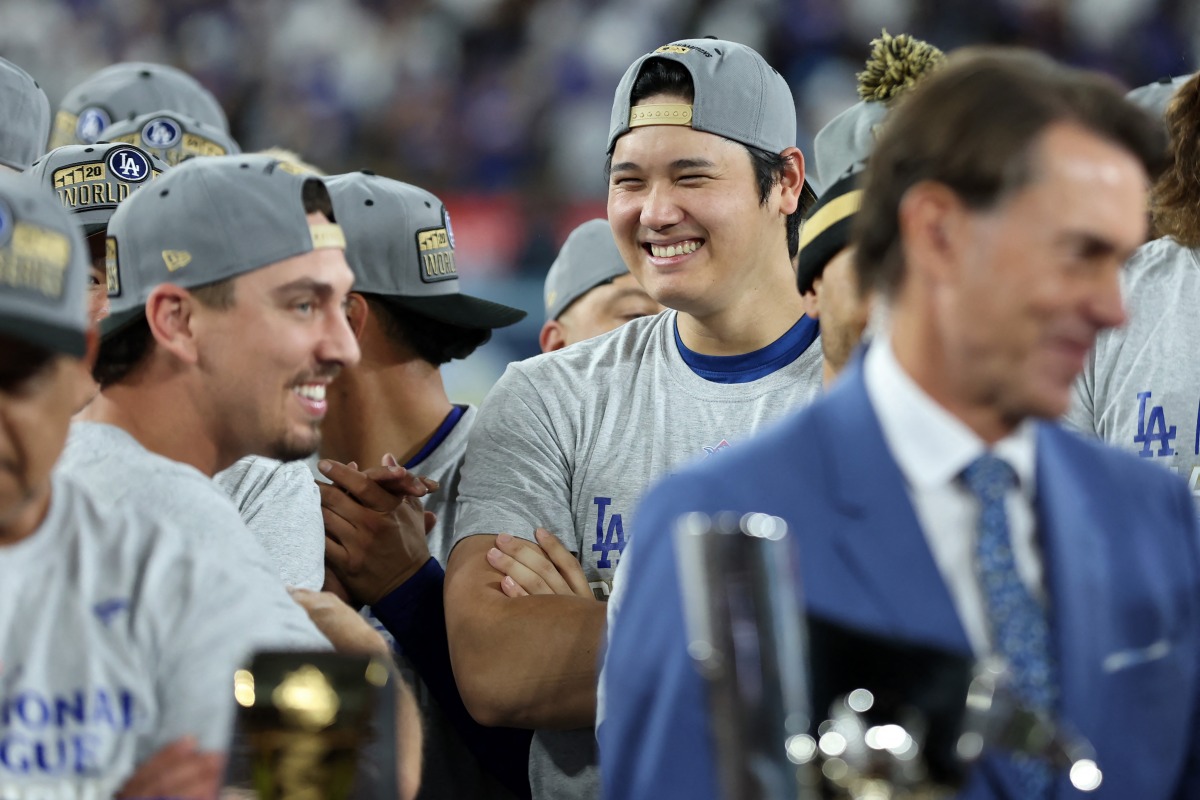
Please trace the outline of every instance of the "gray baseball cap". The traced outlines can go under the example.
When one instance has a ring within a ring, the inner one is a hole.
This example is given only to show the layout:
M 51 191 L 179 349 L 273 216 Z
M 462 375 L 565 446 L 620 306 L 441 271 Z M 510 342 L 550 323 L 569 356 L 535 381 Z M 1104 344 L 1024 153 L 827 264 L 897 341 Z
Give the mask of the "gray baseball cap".
M 3 118 L 0 122 L 0 164 L 22 171 L 26 170 L 45 150 L 50 130 L 50 105 L 45 93 L 31 76 L 20 67 L 0 57 L 0 108 L 4 109 Z
M 198 288 L 322 248 L 345 249 L 345 239 L 338 224 L 308 225 L 302 194 L 306 183 L 320 180 L 283 169 L 279 160 L 255 154 L 192 159 L 168 171 L 149 190 L 136 192 L 119 205 L 108 226 L 106 265 L 110 316 L 101 321 L 102 336 L 107 337 L 141 317 L 150 292 L 160 284 L 169 283 L 186 288 Z
M 633 127 L 664 124 L 688 126 L 776 154 L 796 145 L 796 113 L 792 92 L 786 81 L 754 50 L 744 45 L 720 39 L 685 39 L 675 41 L 637 59 L 628 69 L 618 85 L 613 103 L 607 152 L 611 154 L 617 139 Z M 677 62 L 688 70 L 694 87 L 693 104 L 642 105 L 631 109 L 631 94 L 644 62 L 653 58 Z
M 147 185 L 168 167 L 163 161 L 132 145 L 102 143 L 93 145 L 69 145 L 52 150 L 32 165 L 29 174 L 36 180 L 54 190 L 63 206 L 73 213 L 76 224 L 82 227 L 86 237 L 106 228 L 118 204 L 138 189 Z
M 797 270 L 797 284 L 801 293 L 811 292 L 815 280 L 821 277 L 826 266 L 839 252 L 849 245 L 853 221 L 861 206 L 862 192 L 860 186 L 861 168 L 840 178 L 827 188 L 807 215 L 801 231 L 799 255 Z
M 1126 99 L 1133 103 L 1160 120 L 1164 118 L 1168 104 L 1182 85 L 1195 76 L 1194 73 L 1171 78 L 1166 77 L 1146 85 L 1133 89 L 1126 94 Z
M 193 117 L 166 110 L 158 110 L 127 120 L 117 121 L 106 127 L 100 135 L 100 141 L 130 143 L 174 166 L 182 161 L 195 156 L 221 156 L 241 153 L 241 148 L 233 138 L 224 130 L 207 124 Z
M 130 119 L 156 110 L 167 109 L 228 132 L 228 120 L 217 99 L 193 77 L 175 67 L 145 62 L 122 62 L 99 70 L 67 93 L 59 107 L 55 120 L 51 148 L 74 143 L 90 144 L 98 141 L 102 131 L 115 121 Z
M 883 102 L 871 101 L 859 101 L 835 117 L 817 132 L 813 144 L 814 186 L 822 193 L 826 192 L 832 185 L 849 172 L 860 169 L 875 147 L 878 129 L 889 111 L 889 106 Z
M 20 175 L 0 174 L 0 333 L 46 349 L 79 357 L 85 353 L 88 320 L 86 307 L 87 281 L 89 266 L 88 251 L 77 226 L 52 193 L 43 186 Z
M 547 273 L 544 284 L 544 298 L 546 321 L 558 319 L 569 306 L 592 289 L 629 272 L 617 248 L 610 225 L 606 219 L 593 219 L 581 224 L 570 233 Z
M 389 302 L 421 315 L 459 327 L 475 329 L 495 329 L 516 323 L 527 315 L 522 310 L 461 293 L 454 252 L 455 243 L 450 218 L 441 200 L 424 189 L 362 170 L 325 179 L 347 239 L 346 257 L 355 276 L 354 291 L 388 297 Z

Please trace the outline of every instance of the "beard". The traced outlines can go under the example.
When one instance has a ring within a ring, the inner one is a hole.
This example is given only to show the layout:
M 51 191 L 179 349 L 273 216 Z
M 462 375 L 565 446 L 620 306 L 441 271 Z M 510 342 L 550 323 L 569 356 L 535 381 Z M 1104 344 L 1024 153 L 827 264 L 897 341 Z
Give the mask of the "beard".
M 307 431 L 300 432 L 295 429 L 290 429 L 269 443 L 262 454 L 274 459 L 285 462 L 306 459 L 317 451 L 321 441 L 320 426 L 319 422 L 313 422 Z

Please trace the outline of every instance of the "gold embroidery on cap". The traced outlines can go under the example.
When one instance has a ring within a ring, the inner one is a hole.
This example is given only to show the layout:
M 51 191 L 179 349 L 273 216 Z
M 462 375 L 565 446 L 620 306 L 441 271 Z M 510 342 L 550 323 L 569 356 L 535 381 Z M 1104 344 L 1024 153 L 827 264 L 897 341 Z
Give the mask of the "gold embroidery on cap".
M 629 124 L 630 128 L 651 125 L 671 125 L 690 126 L 692 121 L 692 106 L 688 104 L 646 104 L 632 107 L 630 111 Z
M 182 142 L 180 148 L 184 154 L 202 156 L 219 156 L 227 154 L 226 149 L 210 139 L 194 133 L 185 133 L 182 138 Z
M 847 193 L 828 203 L 802 225 L 800 241 L 800 249 L 805 246 L 834 224 L 857 212 L 861 208 L 862 196 L 862 190 L 858 189 Z
M 64 289 L 64 274 L 69 262 L 70 244 L 69 238 L 60 232 L 18 221 L 14 226 L 11 239 L 7 247 L 0 248 L 0 284 L 36 291 L 48 297 L 60 298 Z
M 192 261 L 192 256 L 188 251 L 174 250 L 164 250 L 161 254 L 164 262 L 169 272 L 174 272 L 188 265 Z
M 113 297 L 120 295 L 120 286 L 117 249 L 117 239 L 107 236 L 105 244 L 105 267 L 107 296 Z
M 332 223 L 327 223 L 309 226 L 314 249 L 328 248 L 345 249 L 346 243 L 344 234 L 339 225 Z
M 52 139 L 49 145 L 49 149 L 54 149 L 58 147 L 76 143 L 75 133 L 78 122 L 78 116 L 65 110 L 59 110 L 54 121 L 54 129 Z
M 457 275 L 456 264 L 448 230 L 444 227 L 417 230 L 417 240 L 421 269 L 420 278 L 425 283 L 456 279 Z
M 558 296 L 558 292 L 552 290 L 548 295 L 546 299 L 546 305 L 547 309 L 553 306 Z
M 689 52 L 689 48 L 684 46 L 676 45 L 664 45 L 653 51 L 656 53 L 663 53 L 686 54 Z

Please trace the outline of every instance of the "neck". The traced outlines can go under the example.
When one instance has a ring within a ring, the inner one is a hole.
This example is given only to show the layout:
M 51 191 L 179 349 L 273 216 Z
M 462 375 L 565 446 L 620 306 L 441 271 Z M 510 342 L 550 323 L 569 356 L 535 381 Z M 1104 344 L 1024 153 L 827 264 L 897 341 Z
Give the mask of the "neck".
M 771 270 L 760 283 L 742 290 L 734 301 L 714 311 L 703 313 L 688 313 L 681 310 L 678 316 L 678 326 L 681 339 L 690 350 L 706 355 L 720 356 L 745 354 L 763 348 L 777 340 L 793 326 L 804 313 L 803 303 L 795 285 L 795 274 L 789 263 L 785 261 L 780 268 Z
M 0 547 L 13 545 L 35 534 L 47 515 L 51 500 L 51 484 L 48 477 L 43 484 L 38 488 L 8 517 L 0 517 Z
M 1011 434 L 1016 428 L 1019 421 L 1010 420 L 988 405 L 973 398 L 969 387 L 964 384 L 963 378 L 968 372 L 962 364 L 952 363 L 936 330 L 932 308 L 919 308 L 910 303 L 906 306 L 898 305 L 891 310 L 890 342 L 894 355 L 901 367 L 925 393 L 990 445 Z
M 240 456 L 223 453 L 211 431 L 206 430 L 203 424 L 204 414 L 196 404 L 197 393 L 187 391 L 183 384 L 140 382 L 110 386 L 99 393 L 74 419 L 110 424 L 125 431 L 148 450 L 162 456 L 194 467 L 209 477 L 231 465 Z
M 433 436 L 453 407 L 446 395 L 439 368 L 416 358 L 384 365 L 368 361 L 364 352 L 364 361 L 358 366 L 344 370 L 331 386 L 330 413 L 323 422 L 320 455 L 343 463 L 354 461 L 362 469 L 381 464 L 384 454 L 391 453 L 401 465 L 408 462 Z

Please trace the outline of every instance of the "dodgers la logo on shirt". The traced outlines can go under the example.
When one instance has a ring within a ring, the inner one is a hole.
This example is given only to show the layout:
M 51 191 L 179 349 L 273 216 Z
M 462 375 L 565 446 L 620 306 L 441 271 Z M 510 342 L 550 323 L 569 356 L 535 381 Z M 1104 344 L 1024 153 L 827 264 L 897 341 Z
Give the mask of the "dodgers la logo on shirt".
M 139 182 L 144 180 L 149 176 L 151 169 L 149 159 L 141 152 L 133 148 L 119 148 L 111 151 L 107 159 L 108 169 L 122 180 L 130 182 Z
M 148 122 L 143 128 L 141 134 L 141 139 L 146 146 L 162 149 L 168 149 L 178 144 L 182 136 L 182 130 L 179 124 L 167 117 L 159 117 Z
M 109 114 L 97 106 L 92 106 L 81 111 L 76 124 L 76 138 L 86 144 L 95 143 L 101 133 L 111 122 Z

